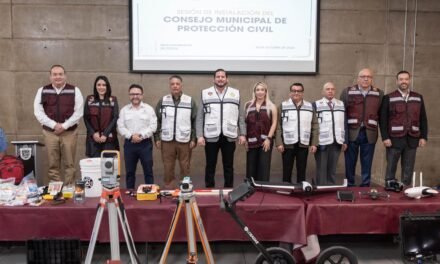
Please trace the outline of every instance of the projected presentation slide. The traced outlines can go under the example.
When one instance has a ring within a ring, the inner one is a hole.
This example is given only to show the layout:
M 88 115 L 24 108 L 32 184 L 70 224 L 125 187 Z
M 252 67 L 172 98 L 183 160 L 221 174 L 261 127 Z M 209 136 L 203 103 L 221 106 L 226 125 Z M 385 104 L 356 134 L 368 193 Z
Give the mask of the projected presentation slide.
M 317 73 L 317 47 L 319 0 L 225 0 L 221 1 L 201 0 L 131 0 L 131 63 L 133 71 L 182 72 L 211 72 L 218 68 L 223 68 L 231 72 L 254 73 Z

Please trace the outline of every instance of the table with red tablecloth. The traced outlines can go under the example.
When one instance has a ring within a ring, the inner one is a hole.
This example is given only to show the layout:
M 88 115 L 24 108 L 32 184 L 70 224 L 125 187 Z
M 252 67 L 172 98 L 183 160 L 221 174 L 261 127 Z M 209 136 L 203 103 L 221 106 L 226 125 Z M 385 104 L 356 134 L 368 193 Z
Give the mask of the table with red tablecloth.
M 318 192 L 303 198 L 306 208 L 306 218 L 307 234 L 325 235 L 340 234 L 397 234 L 399 231 L 399 215 L 405 212 L 417 213 L 435 212 L 440 210 L 440 196 L 436 196 L 418 199 L 412 199 L 404 196 L 403 192 L 398 193 L 394 192 L 388 192 L 390 198 L 380 198 L 373 200 L 368 196 L 364 195 L 360 197 L 359 192 L 368 192 L 371 188 L 362 188 L 359 187 L 346 189 L 353 191 L 355 198 L 354 202 L 344 201 L 338 201 L 335 191 Z M 383 192 L 383 187 L 378 189 Z
M 277 241 L 298 244 L 307 244 L 307 235 L 356 234 L 397 234 L 399 230 L 399 215 L 407 210 L 413 213 L 426 212 L 436 212 L 440 210 L 440 196 L 418 199 L 407 198 L 401 193 L 389 192 L 391 198 L 372 200 L 368 197 L 359 197 L 359 191 L 368 191 L 370 188 L 346 188 L 352 190 L 356 198 L 354 202 L 341 202 L 337 200 L 335 190 L 317 191 L 310 194 L 298 193 L 287 195 L 257 191 L 254 195 L 242 202 L 237 202 L 237 212 L 260 241 Z M 88 198 L 84 204 L 75 204 L 69 199 L 65 204 L 53 205 L 49 202 L 38 207 L 24 206 L 12 207 L 0 206 L 0 241 L 23 241 L 34 238 L 77 238 L 89 241 L 93 227 L 99 198 Z M 123 200 L 133 237 L 136 242 L 161 242 L 165 241 L 177 202 L 169 198 L 153 201 L 138 201 L 123 194 Z M 209 241 L 249 241 L 229 214 L 219 208 L 219 196 L 197 196 L 196 199 Z M 98 238 L 99 241 L 105 242 L 109 241 L 108 218 L 105 211 Z M 174 241 L 186 241 L 184 218 L 180 218 Z M 119 238 L 123 239 L 121 229 Z
M 88 198 L 84 204 L 75 204 L 69 199 L 65 204 L 53 205 L 49 202 L 37 207 L 26 206 L 12 207 L 0 206 L 0 241 L 23 241 L 33 238 L 77 238 L 89 241 L 93 227 L 97 210 L 98 198 Z M 301 199 L 277 194 L 257 192 L 245 201 L 237 203 L 237 212 L 243 219 L 258 239 L 265 241 L 275 241 L 304 244 L 306 240 L 305 225 L 305 213 L 304 204 Z M 162 198 L 162 202 L 158 201 L 138 201 L 134 198 L 122 195 L 129 224 L 135 241 L 158 242 L 165 241 L 177 203 L 170 198 Z M 248 239 L 229 214 L 219 208 L 219 196 L 197 196 L 196 199 L 209 241 L 247 241 Z M 98 238 L 99 241 L 109 241 L 108 222 L 107 210 L 105 210 Z M 185 228 L 185 217 L 180 217 L 174 241 L 186 241 Z M 120 239 L 124 238 L 120 228 Z

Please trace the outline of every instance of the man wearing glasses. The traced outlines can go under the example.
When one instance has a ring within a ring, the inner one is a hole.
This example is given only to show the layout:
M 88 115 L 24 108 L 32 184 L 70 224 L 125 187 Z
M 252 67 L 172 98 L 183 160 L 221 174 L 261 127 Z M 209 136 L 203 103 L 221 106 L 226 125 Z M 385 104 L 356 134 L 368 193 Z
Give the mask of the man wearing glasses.
M 124 154 L 126 173 L 126 187 L 128 193 L 133 192 L 135 188 L 136 172 L 136 167 L 139 160 L 140 160 L 144 174 L 144 179 L 146 184 L 151 184 L 154 182 L 152 169 L 153 165 L 152 148 L 152 137 L 157 128 L 157 118 L 154 109 L 149 105 L 142 102 L 143 96 L 143 86 L 136 84 L 132 84 L 129 88 L 129 98 L 131 103 L 125 106 L 121 109 L 117 123 L 118 132 L 125 138 L 124 147 Z
M 304 86 L 300 83 L 295 83 L 290 86 L 290 98 L 280 104 L 279 111 L 278 126 L 276 136 L 276 142 L 277 150 L 282 153 L 283 173 L 283 182 L 292 182 L 291 176 L 295 160 L 296 159 L 297 178 L 295 182 L 299 183 L 306 180 L 306 169 L 307 165 L 308 149 L 315 154 L 317 147 L 317 132 L 316 117 L 311 103 L 303 99 L 304 95 Z
M 348 186 L 355 186 L 355 173 L 358 154 L 360 149 L 361 175 L 361 182 L 360 186 L 370 186 L 371 170 L 375 146 L 378 136 L 378 130 L 381 102 L 382 104 L 383 91 L 373 86 L 373 72 L 369 69 L 363 69 L 358 73 L 357 84 L 351 87 L 346 88 L 342 93 L 340 98 L 344 103 L 346 110 L 348 129 L 348 148 L 345 154 L 346 177 L 348 181 Z

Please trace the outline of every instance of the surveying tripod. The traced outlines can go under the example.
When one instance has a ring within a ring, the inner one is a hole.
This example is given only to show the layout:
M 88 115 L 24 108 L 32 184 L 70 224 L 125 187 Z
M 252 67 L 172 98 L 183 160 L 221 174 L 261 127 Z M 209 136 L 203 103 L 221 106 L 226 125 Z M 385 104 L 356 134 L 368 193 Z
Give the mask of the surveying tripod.
M 108 208 L 109 228 L 111 252 L 111 263 L 120 263 L 119 233 L 118 228 L 118 217 L 122 228 L 132 264 L 136 264 L 140 263 L 129 226 L 123 202 L 122 202 L 118 179 L 120 172 L 120 157 L 118 151 L 106 150 L 101 153 L 102 191 L 99 203 L 92 233 L 86 257 L 85 264 L 91 264 L 92 259 L 95 246 L 103 214 L 106 206 Z M 115 154 L 117 157 L 117 165 L 114 158 L 106 158 L 104 154 Z
M 90 264 L 92 259 L 95 246 L 103 214 L 106 206 L 108 209 L 109 227 L 110 235 L 111 257 L 111 261 L 120 261 L 119 235 L 117 217 L 118 217 L 122 228 L 129 253 L 131 262 L 136 264 L 140 262 L 138 258 L 135 246 L 127 219 L 125 209 L 120 194 L 120 189 L 117 187 L 110 189 L 103 187 L 103 189 L 98 207 L 98 209 L 86 257 L 85 264 Z
M 194 225 L 195 223 L 205 254 L 207 264 L 214 264 L 213 256 L 211 250 L 196 201 L 194 192 L 191 186 L 191 190 L 181 190 L 179 197 L 177 206 L 173 216 L 165 247 L 160 260 L 159 264 L 165 264 L 176 228 L 178 223 L 182 208 L 183 207 L 185 213 L 188 248 L 188 254 L 187 263 L 197 263 L 198 259 L 197 254 L 197 249 Z

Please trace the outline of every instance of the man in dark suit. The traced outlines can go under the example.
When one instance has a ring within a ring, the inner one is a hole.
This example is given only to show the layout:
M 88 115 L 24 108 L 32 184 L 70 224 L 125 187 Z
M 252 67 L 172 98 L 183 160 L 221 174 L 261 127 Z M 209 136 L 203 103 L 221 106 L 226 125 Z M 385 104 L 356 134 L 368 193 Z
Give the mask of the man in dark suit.
M 395 180 L 395 176 L 398 162 L 401 157 L 401 179 L 403 184 L 410 185 L 412 180 L 417 147 L 425 147 L 428 133 L 428 125 L 426 112 L 422 95 L 411 90 L 410 87 L 410 73 L 406 71 L 400 71 L 396 76 L 396 83 L 398 87 L 396 90 L 384 96 L 381 112 L 380 125 L 383 142 L 386 149 L 386 155 L 387 163 L 385 181 Z
M 370 186 L 371 170 L 376 142 L 378 137 L 378 130 L 380 110 L 383 95 L 383 91 L 373 86 L 373 71 L 367 68 L 361 70 L 358 75 L 357 84 L 347 88 L 341 93 L 340 99 L 344 104 L 346 108 L 346 120 L 348 128 L 348 147 L 345 153 L 346 176 L 349 186 L 355 186 L 355 173 L 358 156 L 360 156 L 361 170 L 361 181 L 360 186 Z

